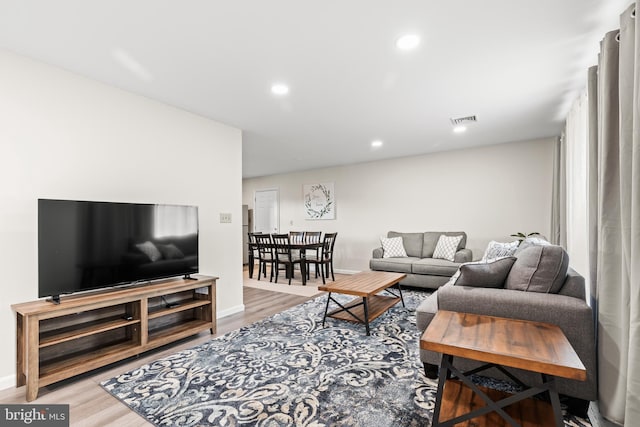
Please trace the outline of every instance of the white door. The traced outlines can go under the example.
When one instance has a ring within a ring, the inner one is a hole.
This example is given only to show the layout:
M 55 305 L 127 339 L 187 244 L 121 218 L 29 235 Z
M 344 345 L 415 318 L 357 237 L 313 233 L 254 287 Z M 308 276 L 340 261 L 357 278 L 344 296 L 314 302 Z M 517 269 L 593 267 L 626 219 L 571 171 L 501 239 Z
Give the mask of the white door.
M 270 233 L 278 233 L 279 225 L 279 193 L 277 189 L 272 189 L 268 190 L 258 190 L 255 192 L 254 213 L 254 232 Z

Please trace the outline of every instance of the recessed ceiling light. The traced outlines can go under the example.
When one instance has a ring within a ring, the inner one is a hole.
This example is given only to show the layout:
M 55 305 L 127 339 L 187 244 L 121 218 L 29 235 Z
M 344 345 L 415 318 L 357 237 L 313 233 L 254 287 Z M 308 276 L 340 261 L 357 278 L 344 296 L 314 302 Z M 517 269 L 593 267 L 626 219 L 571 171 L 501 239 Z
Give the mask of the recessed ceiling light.
M 374 148 L 378 148 L 382 146 L 383 145 L 383 141 L 379 140 L 375 140 L 371 142 L 371 147 Z
M 453 128 L 453 132 L 456 133 L 464 133 L 467 129 L 467 127 L 463 125 L 458 125 Z
M 415 48 L 419 45 L 420 41 L 420 36 L 413 34 L 407 34 L 402 36 L 396 40 L 396 47 L 402 50 L 410 50 Z
M 280 83 L 275 83 L 277 84 L 273 84 L 271 88 L 271 92 L 276 95 L 282 96 L 288 94 L 289 92 L 289 88 L 287 85 Z

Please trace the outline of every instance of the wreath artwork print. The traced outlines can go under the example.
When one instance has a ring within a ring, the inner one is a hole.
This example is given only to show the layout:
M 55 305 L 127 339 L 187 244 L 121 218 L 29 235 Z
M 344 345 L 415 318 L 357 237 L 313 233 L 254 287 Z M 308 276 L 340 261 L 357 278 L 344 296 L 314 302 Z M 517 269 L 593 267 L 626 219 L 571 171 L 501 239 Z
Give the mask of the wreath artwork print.
M 335 219 L 335 206 L 334 183 L 322 183 L 320 184 L 307 184 L 303 185 L 304 205 L 306 219 Z

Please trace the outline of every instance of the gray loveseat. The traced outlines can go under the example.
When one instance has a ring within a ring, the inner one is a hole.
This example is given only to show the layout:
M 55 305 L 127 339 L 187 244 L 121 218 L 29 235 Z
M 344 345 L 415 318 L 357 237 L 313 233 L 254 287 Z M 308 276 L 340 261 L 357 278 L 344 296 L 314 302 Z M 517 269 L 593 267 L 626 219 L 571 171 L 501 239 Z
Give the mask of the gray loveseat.
M 418 331 L 425 331 L 438 309 L 550 323 L 560 327 L 579 356 L 587 371 L 587 382 L 558 378 L 557 384 L 558 392 L 570 398 L 566 400 L 570 410 L 577 415 L 586 416 L 588 401 L 597 400 L 596 359 L 596 345 L 592 309 L 586 303 L 584 278 L 568 266 L 568 256 L 560 247 L 555 246 L 565 259 L 558 261 L 548 257 L 543 250 L 529 248 L 516 252 L 513 264 L 506 273 L 504 284 L 494 284 L 479 286 L 467 282 L 467 286 L 449 283 L 441 287 L 422 302 L 416 310 Z M 427 376 L 434 378 L 441 358 L 440 354 L 420 349 L 420 357 L 424 365 Z M 539 383 L 539 376 L 523 371 L 512 370 L 520 379 L 529 384 Z M 478 362 L 457 358 L 453 364 L 464 370 L 478 366 Z M 505 379 L 499 371 L 491 369 L 481 374 Z M 534 280 L 541 278 L 540 274 L 546 274 L 537 284 L 538 288 L 532 288 Z M 544 285 L 544 277 L 549 285 L 547 292 L 538 286 Z M 478 280 L 478 276 L 471 275 L 471 280 Z
M 388 231 L 387 238 L 402 237 L 404 248 L 408 257 L 383 258 L 383 247 L 374 248 L 370 262 L 370 270 L 406 273 L 407 277 L 400 283 L 407 286 L 435 289 L 446 283 L 462 263 L 472 261 L 472 251 L 465 248 L 467 236 L 465 232 L 430 232 L 404 233 Z M 435 249 L 440 235 L 453 236 L 462 236 L 453 261 L 432 258 Z

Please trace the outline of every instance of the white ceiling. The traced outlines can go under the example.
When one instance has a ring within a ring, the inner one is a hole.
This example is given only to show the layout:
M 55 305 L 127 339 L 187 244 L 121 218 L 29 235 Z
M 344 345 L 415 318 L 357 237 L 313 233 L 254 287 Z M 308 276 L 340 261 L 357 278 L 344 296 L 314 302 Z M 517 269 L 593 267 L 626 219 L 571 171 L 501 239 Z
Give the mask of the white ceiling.
M 558 135 L 571 102 L 585 86 L 586 69 L 595 63 L 599 42 L 605 32 L 618 27 L 618 16 L 632 0 L 328 0 L 320 1 L 298 0 L 0 0 L 0 47 L 243 129 L 243 178 L 257 176 Z M 453 134 L 449 118 L 476 114 L 478 121 L 463 134 Z M 421 44 L 411 52 L 399 51 L 393 43 L 404 33 L 420 34 Z M 281 98 L 269 93 L 273 82 L 287 82 L 291 93 Z M 381 148 L 371 149 L 370 142 L 377 138 L 385 142 Z

